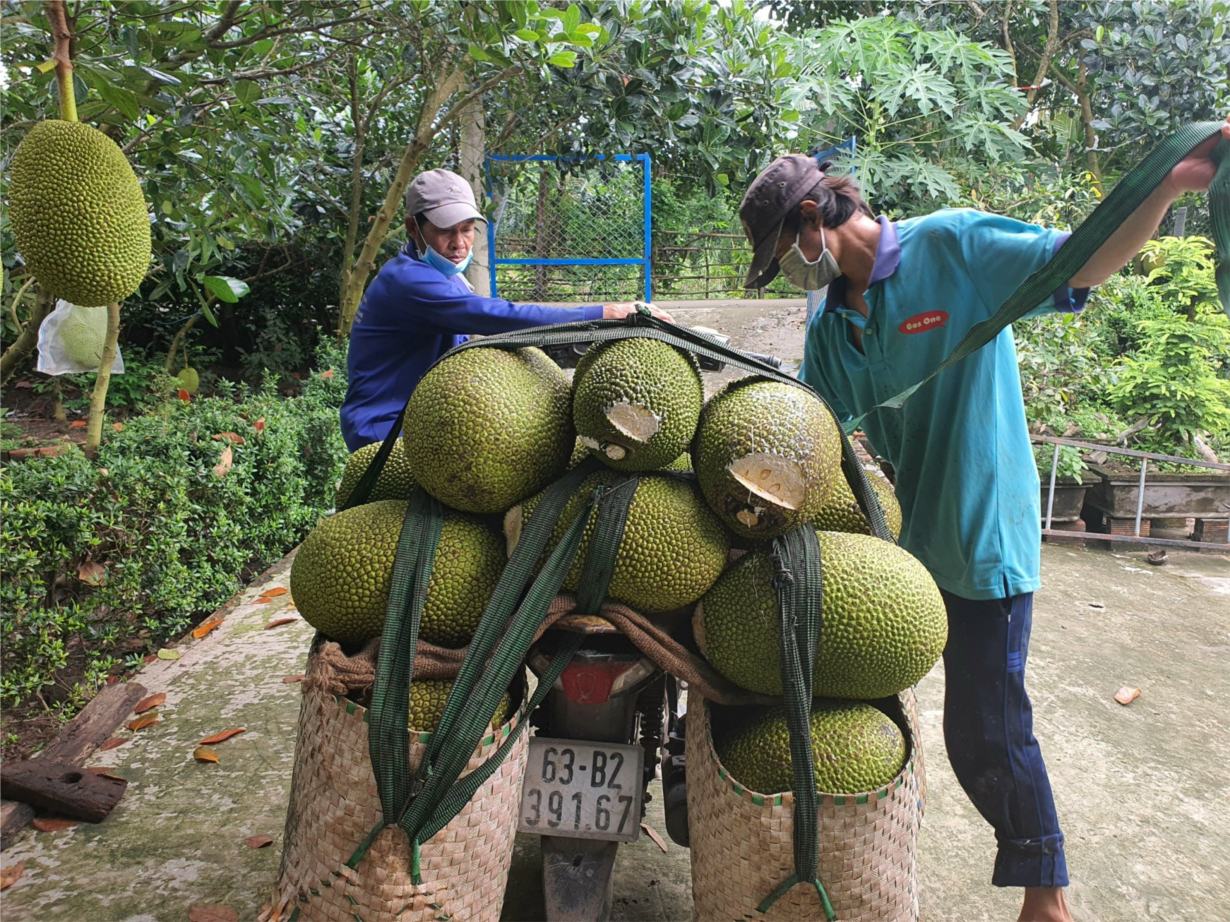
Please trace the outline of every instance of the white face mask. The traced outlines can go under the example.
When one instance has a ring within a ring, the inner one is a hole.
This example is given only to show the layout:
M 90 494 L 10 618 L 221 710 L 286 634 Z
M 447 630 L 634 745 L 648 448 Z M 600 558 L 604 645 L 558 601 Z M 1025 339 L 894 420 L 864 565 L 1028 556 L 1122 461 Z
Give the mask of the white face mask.
M 841 270 L 825 242 L 823 226 L 821 227 L 822 253 L 815 261 L 809 262 L 799 248 L 797 238 L 789 251 L 779 258 L 779 267 L 782 274 L 794 287 L 807 291 L 820 290 L 829 284 L 841 274 Z

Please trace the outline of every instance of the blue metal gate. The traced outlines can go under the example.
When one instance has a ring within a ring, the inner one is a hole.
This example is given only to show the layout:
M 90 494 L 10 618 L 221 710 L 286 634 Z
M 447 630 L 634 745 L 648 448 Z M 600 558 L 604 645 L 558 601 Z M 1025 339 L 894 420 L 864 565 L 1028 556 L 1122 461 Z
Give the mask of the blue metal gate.
M 652 188 L 650 155 L 646 153 L 571 159 L 547 155 L 487 156 L 486 161 L 488 188 L 495 210 L 487 226 L 490 261 L 491 295 L 518 301 L 580 301 L 595 303 L 652 298 L 651 231 Z

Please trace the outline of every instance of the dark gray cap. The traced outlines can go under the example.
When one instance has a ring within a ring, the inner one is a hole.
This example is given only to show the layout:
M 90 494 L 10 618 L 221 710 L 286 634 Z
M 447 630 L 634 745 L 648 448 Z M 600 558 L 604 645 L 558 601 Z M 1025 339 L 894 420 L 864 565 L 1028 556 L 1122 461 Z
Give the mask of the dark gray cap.
M 754 180 L 743 198 L 739 211 L 743 228 L 753 248 L 753 259 L 744 283 L 744 288 L 764 288 L 778 275 L 779 267 L 775 254 L 780 235 L 782 222 L 787 213 L 803 201 L 824 176 L 823 165 L 812 156 L 794 154 L 778 158 Z
M 477 207 L 471 186 L 460 176 L 448 170 L 434 169 L 419 174 L 410 183 L 405 194 L 405 203 L 408 214 L 413 216 L 424 214 L 433 225 L 440 228 L 449 228 L 466 220 L 485 220 Z

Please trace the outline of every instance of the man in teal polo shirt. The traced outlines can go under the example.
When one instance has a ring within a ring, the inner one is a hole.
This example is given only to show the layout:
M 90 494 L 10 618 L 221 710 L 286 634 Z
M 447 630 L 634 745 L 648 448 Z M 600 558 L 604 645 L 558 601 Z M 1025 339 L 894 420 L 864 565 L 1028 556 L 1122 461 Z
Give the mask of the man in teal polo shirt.
M 944 728 L 949 757 L 963 790 L 996 831 L 998 846 L 992 884 L 1025 888 L 1019 922 L 1072 922 L 1061 890 L 1068 882 L 1063 841 L 1044 761 L 1033 733 L 1031 705 L 1024 684 L 1034 593 L 1040 586 L 1040 487 L 1028 436 L 1012 331 L 1006 328 L 995 340 L 919 389 L 900 410 L 878 410 L 862 424 L 875 450 L 893 464 L 904 523 L 900 543 L 927 566 L 942 591 L 949 617 Z M 928 376 L 973 325 L 991 316 L 1028 276 L 1045 264 L 1070 235 L 973 210 L 948 210 L 898 222 L 874 218 L 849 177 L 828 177 L 816 159 L 796 154 L 775 160 L 750 186 L 739 211 L 754 254 L 745 287 L 762 288 L 781 272 L 792 285 L 809 292 L 829 285 L 825 302 L 809 323 L 800 378 L 817 390 L 843 420 L 856 417 Z M 1184 191 L 1207 189 L 1215 171 L 1212 139 L 1194 150 L 1072 279 L 1036 308 L 1038 313 L 1080 311 L 1090 289 L 1123 267 L 1152 235 L 1170 204 Z M 1230 117 L 1222 133 L 1230 139 Z

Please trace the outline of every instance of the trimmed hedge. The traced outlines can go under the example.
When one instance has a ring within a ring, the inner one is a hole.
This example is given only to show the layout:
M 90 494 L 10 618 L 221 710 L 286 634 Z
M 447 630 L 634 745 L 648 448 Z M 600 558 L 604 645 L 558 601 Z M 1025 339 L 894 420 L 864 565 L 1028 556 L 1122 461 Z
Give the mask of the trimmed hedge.
M 220 396 L 168 401 L 152 413 L 125 422 L 121 431 L 110 430 L 95 463 L 79 451 L 5 466 L 0 472 L 0 571 L 0 642 L 3 648 L 0 693 L 6 702 L 18 702 L 48 687 L 73 655 L 86 654 L 85 688 L 68 689 L 71 697 L 81 699 L 117 664 L 120 648 L 139 658 L 148 642 L 183 632 L 195 617 L 213 610 L 252 577 L 293 548 L 328 509 L 347 454 L 340 435 L 338 409 L 346 391 L 344 351 L 326 345 L 318 354 L 318 368 L 296 398 L 281 398 L 271 385 L 258 392 L 224 386 Z M 229 470 L 218 467 L 228 446 L 232 456 Z M 85 645 L 74 651 L 77 636 Z

